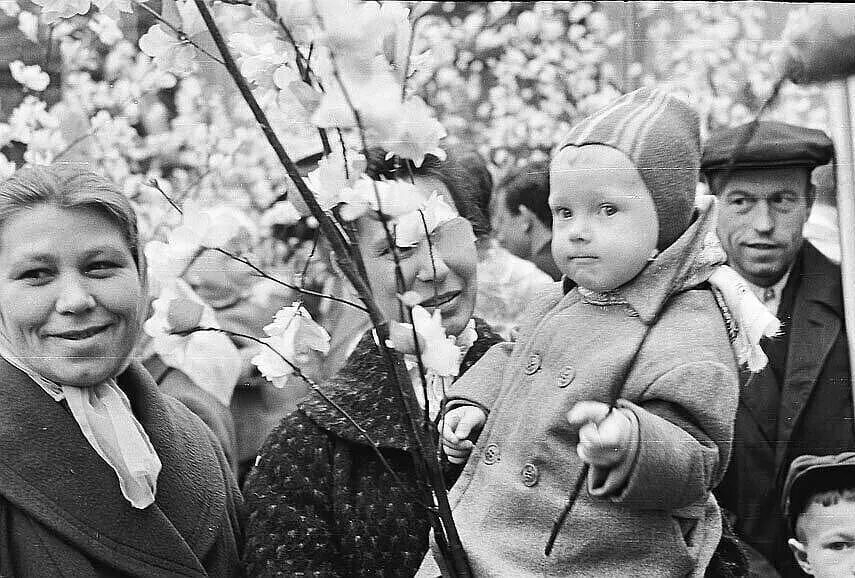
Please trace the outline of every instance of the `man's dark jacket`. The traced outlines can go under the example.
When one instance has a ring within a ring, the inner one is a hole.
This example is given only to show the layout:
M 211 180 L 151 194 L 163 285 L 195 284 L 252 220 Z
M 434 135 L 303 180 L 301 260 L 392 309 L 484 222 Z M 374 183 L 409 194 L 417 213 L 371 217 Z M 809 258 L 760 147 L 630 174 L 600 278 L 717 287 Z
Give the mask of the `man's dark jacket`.
M 790 462 L 800 454 L 830 454 L 855 449 L 855 432 L 840 269 L 806 241 L 797 257 L 781 298 L 778 315 L 783 325 L 783 335 L 763 344 L 771 363 L 761 373 L 750 379 L 744 376 L 739 408 L 737 413 L 732 458 L 726 475 L 716 494 L 722 506 L 735 515 L 736 533 L 775 565 L 783 576 L 803 576 L 793 560 L 787 546 L 788 533 L 780 508 L 780 493 Z

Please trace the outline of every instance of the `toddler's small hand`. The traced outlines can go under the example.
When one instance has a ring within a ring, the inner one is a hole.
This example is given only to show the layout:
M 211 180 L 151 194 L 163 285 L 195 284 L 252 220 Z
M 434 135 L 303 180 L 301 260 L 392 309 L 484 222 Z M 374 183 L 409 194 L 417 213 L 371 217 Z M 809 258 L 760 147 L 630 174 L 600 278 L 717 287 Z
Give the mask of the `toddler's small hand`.
M 600 402 L 590 401 L 585 401 L 576 403 L 567 414 L 567 419 L 572 425 L 581 426 L 579 430 L 579 442 L 577 446 L 577 453 L 582 460 L 596 467 L 609 468 L 623 461 L 626 457 L 632 437 L 632 423 L 622 410 L 618 409 L 611 412 L 608 405 Z
M 453 408 L 446 413 L 443 420 L 442 443 L 444 453 L 448 456 L 449 462 L 456 464 L 464 463 L 468 458 L 474 445 L 470 438 L 481 429 L 486 421 L 486 415 L 484 411 L 477 407 L 469 405 L 464 405 Z

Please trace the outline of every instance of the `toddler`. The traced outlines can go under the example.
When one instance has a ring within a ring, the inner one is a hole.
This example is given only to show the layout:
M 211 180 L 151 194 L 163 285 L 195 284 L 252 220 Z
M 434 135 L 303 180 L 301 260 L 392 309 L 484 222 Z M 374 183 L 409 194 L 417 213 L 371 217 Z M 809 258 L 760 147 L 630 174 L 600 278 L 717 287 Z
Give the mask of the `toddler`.
M 533 298 L 515 344 L 497 345 L 451 387 L 443 427 L 443 446 L 451 461 L 469 461 L 450 495 L 454 517 L 475 576 L 701 576 L 721 535 L 721 517 L 711 489 L 720 481 L 728 460 L 738 393 L 737 365 L 724 318 L 707 280 L 725 259 L 714 237 L 713 200 L 704 197 L 694 208 L 700 153 L 698 119 L 692 108 L 665 93 L 643 89 L 626 95 L 575 127 L 556 150 L 552 161 L 549 203 L 553 214 L 553 256 L 565 279 Z M 585 465 L 589 467 L 586 484 L 560 528 L 550 556 L 543 551 L 556 521 Z M 421 576 L 438 575 L 432 560 L 425 560 Z
M 784 507 L 793 537 L 788 541 L 796 560 L 806 574 L 820 578 L 836 578 L 855 575 L 855 452 L 850 451 L 835 455 L 824 456 L 804 455 L 797 458 L 791 464 L 784 488 Z

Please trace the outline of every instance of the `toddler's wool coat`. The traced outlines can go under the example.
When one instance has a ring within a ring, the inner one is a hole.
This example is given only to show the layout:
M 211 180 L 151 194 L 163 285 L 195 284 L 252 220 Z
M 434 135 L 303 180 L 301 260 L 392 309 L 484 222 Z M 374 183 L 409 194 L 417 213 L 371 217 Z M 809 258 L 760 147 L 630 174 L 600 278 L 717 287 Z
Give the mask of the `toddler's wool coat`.
M 701 576 L 720 538 L 721 516 L 711 490 L 720 481 L 728 461 L 738 394 L 737 366 L 721 311 L 705 280 L 721 260 L 718 245 L 707 241 L 715 222 L 708 203 L 687 231 L 629 284 L 612 293 L 594 294 L 556 284 L 532 302 L 514 348 L 495 346 L 451 388 L 450 403 L 474 403 L 488 410 L 488 419 L 467 464 L 450 497 L 461 538 L 476 576 Z M 635 426 L 637 454 L 622 470 L 600 471 L 592 467 L 587 483 L 566 520 L 549 557 L 544 555 L 544 545 L 583 464 L 576 452 L 577 434 L 565 417 L 572 405 L 585 399 L 607 402 L 614 380 L 623 380 L 618 406 L 627 410 Z M 420 575 L 436 575 L 427 559 Z

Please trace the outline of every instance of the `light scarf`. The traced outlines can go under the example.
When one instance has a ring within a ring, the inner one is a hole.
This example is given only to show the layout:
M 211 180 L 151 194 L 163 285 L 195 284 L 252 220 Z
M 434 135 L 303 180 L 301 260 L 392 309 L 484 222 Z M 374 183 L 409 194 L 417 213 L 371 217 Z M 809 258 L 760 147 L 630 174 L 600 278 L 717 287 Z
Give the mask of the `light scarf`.
M 719 265 L 708 279 L 710 283 L 723 300 L 736 326 L 736 331 L 731 342 L 740 364 L 747 364 L 749 371 L 758 372 L 766 366 L 768 359 L 760 345 L 762 337 L 774 337 L 780 332 L 780 322 L 755 295 L 749 287 L 747 282 L 735 271 L 727 265 Z
M 87 441 L 96 452 L 116 473 L 122 494 L 134 508 L 143 509 L 154 503 L 158 476 L 161 469 L 161 462 L 147 434 L 132 412 L 128 398 L 112 378 L 91 387 L 78 387 L 58 384 L 46 378 L 28 366 L 23 360 L 13 353 L 11 344 L 6 336 L 0 333 L 0 356 L 26 374 L 57 402 L 65 399 L 73 417 Z

